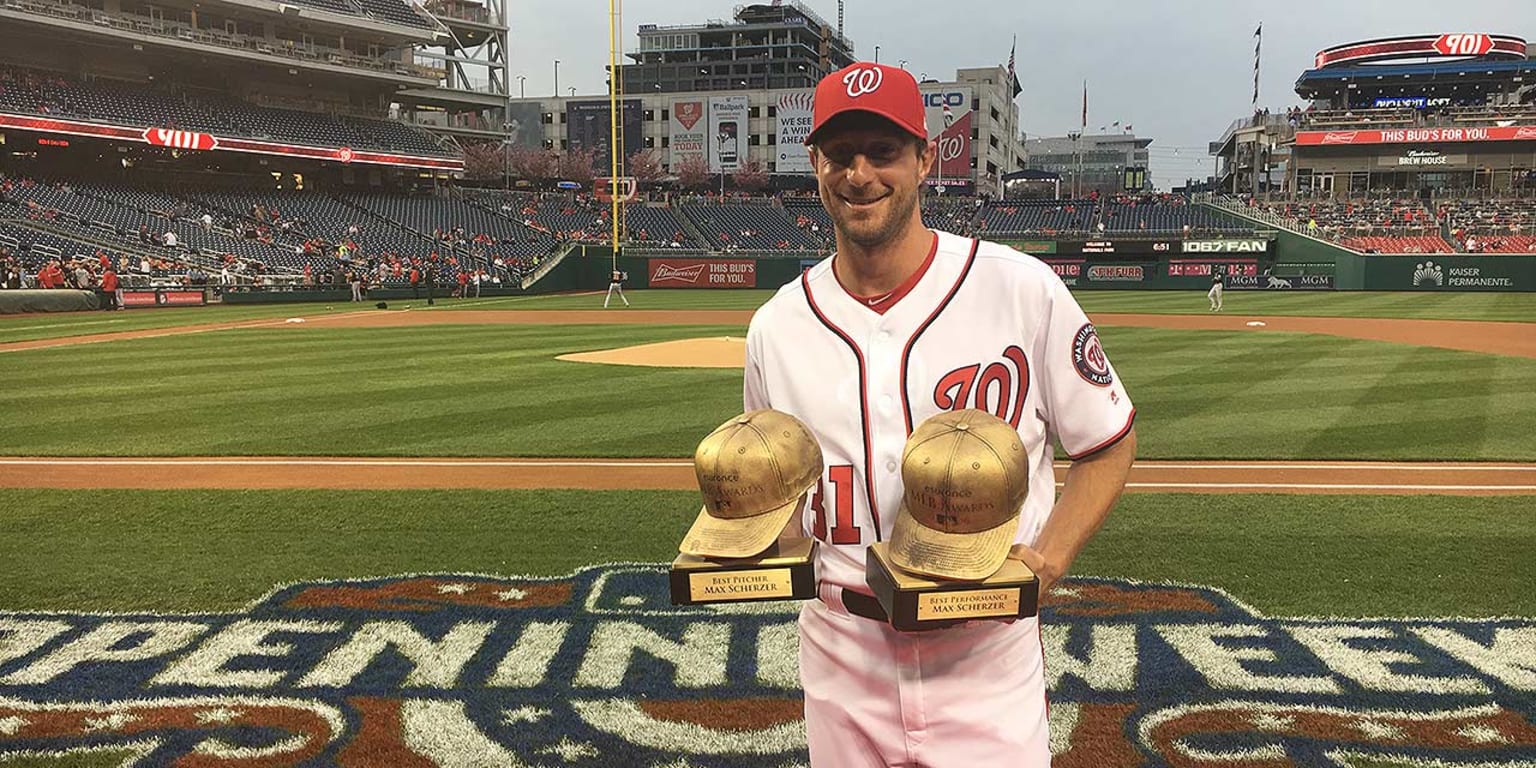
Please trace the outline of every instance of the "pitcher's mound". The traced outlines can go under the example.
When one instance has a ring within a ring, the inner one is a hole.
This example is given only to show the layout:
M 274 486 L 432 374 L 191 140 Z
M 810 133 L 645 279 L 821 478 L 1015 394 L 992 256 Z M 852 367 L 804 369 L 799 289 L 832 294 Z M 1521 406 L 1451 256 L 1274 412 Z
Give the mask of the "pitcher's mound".
M 714 337 L 681 340 L 590 352 L 561 355 L 558 360 L 593 363 L 658 367 L 742 368 L 744 364 L 745 340 L 741 337 Z

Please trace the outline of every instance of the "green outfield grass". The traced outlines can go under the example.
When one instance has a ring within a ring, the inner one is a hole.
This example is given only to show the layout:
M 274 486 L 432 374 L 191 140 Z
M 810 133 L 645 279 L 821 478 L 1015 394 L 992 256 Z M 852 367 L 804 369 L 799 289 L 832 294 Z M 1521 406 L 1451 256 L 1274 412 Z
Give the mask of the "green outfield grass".
M 290 327 L 186 335 L 0 354 L 0 452 L 12 455 L 219 455 L 690 456 L 699 437 L 740 410 L 740 370 L 630 367 L 558 361 L 560 354 L 695 337 L 741 335 L 739 326 L 474 326 L 357 329 Z M 1108 327 L 1102 330 L 1106 346 L 1139 409 L 1143 458 L 1366 459 L 1536 460 L 1536 401 L 1529 396 L 1536 360 L 1319 336 L 1266 332 L 1196 332 Z
M 381 576 L 413 572 L 476 572 L 504 575 L 561 575 L 597 562 L 668 562 L 698 505 L 696 492 L 490 491 L 252 491 L 0 490 L 0 561 L 27 578 L 0 580 L 0 610 L 235 610 L 280 583 L 312 579 Z M 1075 573 L 1217 586 L 1270 615 L 1401 616 L 1536 616 L 1536 589 L 1529 560 L 1536 547 L 1536 529 L 1522 523 L 1536 497 L 1167 495 L 1127 495 L 1079 561 Z
M 1536 322 L 1536 293 L 1317 292 L 1227 291 L 1224 309 L 1229 313 L 1284 316 L 1361 317 Z M 1208 308 L 1204 290 L 1198 291 L 1077 291 L 1074 295 L 1089 313 L 1205 314 Z M 698 290 L 638 290 L 625 292 L 636 309 L 755 309 L 775 293 L 769 290 L 714 291 Z M 593 294 L 572 294 L 537 297 L 516 297 L 442 302 L 438 309 L 586 309 L 601 308 L 604 291 Z

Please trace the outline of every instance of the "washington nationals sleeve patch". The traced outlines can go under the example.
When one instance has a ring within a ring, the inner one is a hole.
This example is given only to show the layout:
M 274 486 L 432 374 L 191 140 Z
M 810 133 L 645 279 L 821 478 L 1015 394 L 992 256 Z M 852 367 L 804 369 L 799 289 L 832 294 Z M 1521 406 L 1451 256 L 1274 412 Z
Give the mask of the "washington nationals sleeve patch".
M 1113 375 L 1094 326 L 1089 322 L 1080 327 L 1074 335 L 1072 349 L 1072 362 L 1079 375 L 1085 380 L 1097 386 L 1106 387 L 1113 383 Z

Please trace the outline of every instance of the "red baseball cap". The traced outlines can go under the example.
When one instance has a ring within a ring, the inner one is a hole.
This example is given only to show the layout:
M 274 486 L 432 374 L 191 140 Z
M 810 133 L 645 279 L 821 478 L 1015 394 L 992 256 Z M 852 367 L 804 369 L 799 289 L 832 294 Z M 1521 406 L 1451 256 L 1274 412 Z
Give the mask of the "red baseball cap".
M 818 83 L 814 96 L 812 129 L 805 139 L 807 145 L 813 144 L 815 136 L 828 121 L 845 112 L 864 111 L 886 118 L 903 130 L 923 140 L 928 140 L 922 97 L 914 77 L 904 69 L 870 62 L 857 62 L 825 77 Z

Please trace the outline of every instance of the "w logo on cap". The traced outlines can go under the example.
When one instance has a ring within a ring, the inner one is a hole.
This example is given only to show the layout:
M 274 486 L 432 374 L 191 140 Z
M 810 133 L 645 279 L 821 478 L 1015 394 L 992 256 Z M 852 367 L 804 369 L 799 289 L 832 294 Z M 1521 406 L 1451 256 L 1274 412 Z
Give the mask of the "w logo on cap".
M 875 67 L 851 69 L 842 78 L 849 97 L 854 98 L 877 91 L 883 80 L 883 73 L 879 68 Z

